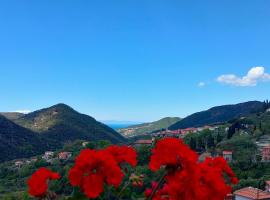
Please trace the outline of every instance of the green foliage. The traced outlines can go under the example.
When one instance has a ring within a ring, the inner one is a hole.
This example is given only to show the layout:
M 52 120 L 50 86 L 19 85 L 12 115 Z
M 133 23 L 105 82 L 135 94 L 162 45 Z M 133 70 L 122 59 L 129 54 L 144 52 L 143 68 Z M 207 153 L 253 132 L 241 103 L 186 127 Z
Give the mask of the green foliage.
M 225 128 L 221 127 L 216 130 L 212 131 L 211 131 L 207 129 L 197 133 L 191 134 L 186 135 L 184 138 L 184 142 L 190 146 L 193 150 L 201 152 L 204 151 L 213 151 L 218 144 L 224 139 L 226 134 L 224 129 Z
M 162 129 L 166 129 L 173 124 L 180 121 L 181 119 L 182 118 L 174 117 L 166 117 L 154 122 L 149 123 L 145 123 L 137 125 L 130 126 L 126 128 L 123 128 L 118 130 L 119 132 L 120 133 L 129 137 L 133 136 L 137 136 L 145 133 L 149 133 L 157 131 Z M 133 132 L 131 133 L 126 131 L 132 129 L 133 128 Z
M 16 192 L 14 193 L 10 193 L 6 194 L 2 197 L 0 198 L 3 200 L 34 200 L 34 199 L 30 197 L 27 193 L 28 192 Z
M 111 145 L 111 142 L 107 140 L 100 140 L 100 142 L 99 140 L 97 144 L 99 149 L 103 149 Z
M 26 157 L 28 157 L 42 153 L 44 150 L 48 148 L 47 143 L 42 139 L 34 133 L 31 131 L 19 126 L 11 121 L 0 115 L 0 136 L 1 140 L 0 147 L 0 162 L 17 158 Z
M 237 134 L 239 135 L 234 135 L 230 140 L 226 140 L 218 144 L 218 149 L 223 150 L 232 150 L 234 159 L 235 160 L 238 162 L 242 162 L 243 161 L 251 163 L 256 159 L 255 154 L 257 152 L 257 148 L 251 136 L 244 134 Z
M 269 100 L 265 100 L 263 103 L 263 111 L 265 111 L 270 108 L 270 104 Z
M 138 165 L 142 166 L 147 165 L 150 159 L 151 153 L 151 147 L 146 145 L 143 145 L 137 148 L 137 155 Z
M 240 162 L 235 162 L 231 163 L 231 166 L 233 170 L 236 174 L 240 181 L 239 182 L 234 188 L 234 189 L 238 189 L 249 186 L 258 187 L 256 188 L 264 189 L 264 185 L 265 181 L 270 179 L 270 163 L 253 162 L 253 163 L 242 161 Z

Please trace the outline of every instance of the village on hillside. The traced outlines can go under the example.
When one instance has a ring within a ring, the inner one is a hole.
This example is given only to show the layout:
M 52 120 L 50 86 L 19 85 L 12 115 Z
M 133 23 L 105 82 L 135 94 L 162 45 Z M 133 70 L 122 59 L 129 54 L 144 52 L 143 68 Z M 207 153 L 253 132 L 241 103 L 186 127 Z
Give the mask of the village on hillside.
M 172 130 L 163 130 L 155 132 L 150 134 L 152 138 L 150 139 L 139 139 L 132 144 L 136 147 L 147 146 L 153 146 L 158 139 L 163 138 L 169 137 L 182 138 L 182 139 L 189 134 L 196 134 L 201 132 L 205 130 L 214 131 L 219 129 L 219 126 L 206 126 L 202 127 L 196 128 L 193 127 L 184 129 Z M 265 190 L 262 190 L 255 187 L 248 186 L 234 191 L 233 194 L 228 194 L 225 200 L 270 200 L 270 180 L 266 180 L 263 184 L 265 185 Z M 261 140 L 256 142 L 257 152 L 254 152 L 254 162 L 258 162 L 255 158 L 257 155 L 260 159 L 259 162 L 266 163 L 270 163 L 270 138 L 266 134 Z M 203 161 L 208 157 L 212 158 L 218 156 L 222 156 L 227 162 L 232 163 L 234 162 L 234 151 L 230 149 L 226 149 L 218 154 L 213 154 L 207 151 L 203 152 L 197 152 L 199 155 L 199 162 Z M 242 124 L 245 128 L 249 128 L 249 124 Z M 229 128 L 228 126 L 224 130 L 227 132 Z M 144 136 L 149 135 L 149 133 L 145 133 Z M 244 134 L 248 134 L 245 131 Z M 269 112 L 270 110 L 266 111 Z

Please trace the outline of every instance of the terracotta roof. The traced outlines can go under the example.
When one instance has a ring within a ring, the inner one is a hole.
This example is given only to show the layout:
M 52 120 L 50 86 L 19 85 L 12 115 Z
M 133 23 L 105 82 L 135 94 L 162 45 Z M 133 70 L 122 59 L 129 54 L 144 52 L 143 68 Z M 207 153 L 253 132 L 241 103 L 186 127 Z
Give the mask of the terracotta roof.
M 266 192 L 256 188 L 250 187 L 245 187 L 247 188 L 243 188 L 234 192 L 234 194 L 240 196 L 248 198 L 254 200 L 270 200 L 270 193 Z
M 270 148 L 270 144 L 268 144 L 268 145 L 263 147 L 263 149 L 269 149 Z
M 190 127 L 192 128 L 188 128 L 182 130 L 184 131 L 196 131 L 198 129 L 196 128 Z
M 223 154 L 232 154 L 234 152 L 230 151 L 223 151 Z
M 152 144 L 152 140 L 138 140 L 133 143 L 135 144 Z

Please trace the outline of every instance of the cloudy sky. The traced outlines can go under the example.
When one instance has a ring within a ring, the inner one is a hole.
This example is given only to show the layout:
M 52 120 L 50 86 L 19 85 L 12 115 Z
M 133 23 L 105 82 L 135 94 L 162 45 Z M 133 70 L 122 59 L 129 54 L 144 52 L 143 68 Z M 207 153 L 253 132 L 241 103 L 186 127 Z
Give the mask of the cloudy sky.
M 81 112 L 89 114 L 98 119 L 104 120 L 151 121 L 167 116 L 183 116 L 218 105 L 236 103 L 251 100 L 263 100 L 270 97 L 270 58 L 269 54 L 270 38 L 270 1 L 229 0 L 225 1 L 146 1 L 142 0 L 132 1 L 72 1 L 66 0 L 36 1 L 0 1 L 0 86 L 1 92 L 0 111 L 20 111 L 27 112 L 61 102 L 68 104 Z

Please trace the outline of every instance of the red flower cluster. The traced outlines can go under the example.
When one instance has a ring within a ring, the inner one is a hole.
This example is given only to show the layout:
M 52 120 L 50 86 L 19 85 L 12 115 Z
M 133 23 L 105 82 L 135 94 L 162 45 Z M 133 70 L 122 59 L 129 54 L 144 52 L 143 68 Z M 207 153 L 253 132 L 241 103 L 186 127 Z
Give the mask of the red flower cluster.
M 136 157 L 136 152 L 129 147 L 123 146 L 124 147 L 111 146 L 104 150 L 96 150 L 86 149 L 81 151 L 80 155 L 76 158 L 74 167 L 70 170 L 69 175 L 69 179 L 72 186 L 79 186 L 86 196 L 90 198 L 95 198 L 99 196 L 103 191 L 103 187 L 104 183 L 117 187 L 121 184 L 124 175 L 119 165 L 124 162 L 126 162 L 134 166 L 135 166 L 137 162 Z
M 40 197 L 45 196 L 48 188 L 48 180 L 52 180 L 59 179 L 60 177 L 58 173 L 55 173 L 50 170 L 43 167 L 39 169 L 34 173 L 32 175 L 28 180 L 29 194 L 35 197 Z
M 137 156 L 136 152 L 132 147 L 126 146 L 120 146 L 112 145 L 105 149 L 105 151 L 106 151 L 113 155 L 116 160 L 118 164 L 127 163 L 134 167 L 137 165 Z
M 171 169 L 179 168 L 183 167 L 190 166 L 191 163 L 195 163 L 199 156 L 186 145 L 181 140 L 173 138 L 167 138 L 158 141 L 155 147 L 152 151 L 152 155 L 151 157 L 149 166 L 150 170 L 154 171 L 158 171 L 162 165 L 163 166 L 164 166 Z
M 180 140 L 173 138 L 167 138 L 157 142 L 156 146 L 153 150 L 153 154 L 150 161 L 150 168 L 153 172 L 159 170 L 162 166 L 166 167 L 167 174 L 165 177 L 165 190 L 168 194 L 170 200 L 176 200 L 180 199 L 185 200 L 223 200 L 226 195 L 231 192 L 231 186 L 227 185 L 224 179 L 224 174 L 230 177 L 231 184 L 237 183 L 237 179 L 225 160 L 220 157 L 212 159 L 210 157 L 201 163 L 197 163 L 198 155 Z M 154 197 L 154 199 L 165 199 L 157 192 Z M 159 191 L 164 189 L 164 188 L 157 190 Z
M 238 180 L 227 163 L 222 157 L 212 158 L 208 158 L 203 162 L 198 162 L 198 155 L 180 140 L 173 138 L 167 138 L 158 141 L 156 147 L 152 150 L 152 154 L 149 166 L 152 171 L 157 171 L 162 167 L 166 172 L 159 182 L 153 182 L 151 188 L 145 191 L 145 196 L 154 200 L 223 200 L 226 195 L 231 192 L 231 188 L 230 184 L 236 184 Z M 113 145 L 103 150 L 98 150 L 84 149 L 76 159 L 75 164 L 69 172 L 69 179 L 72 186 L 78 186 L 88 198 L 96 198 L 104 191 L 104 184 L 116 187 L 117 189 L 123 180 L 124 174 L 120 168 L 126 163 L 134 167 L 137 165 L 136 152 L 133 148 L 126 146 L 121 147 Z M 45 168 L 40 168 L 28 179 L 29 194 L 38 198 L 48 197 L 51 192 L 47 192 L 48 186 L 48 181 L 52 179 L 60 179 L 59 175 Z M 142 187 L 144 176 L 142 175 L 131 174 L 128 183 L 132 183 L 133 187 Z M 226 177 L 229 183 L 225 182 Z

